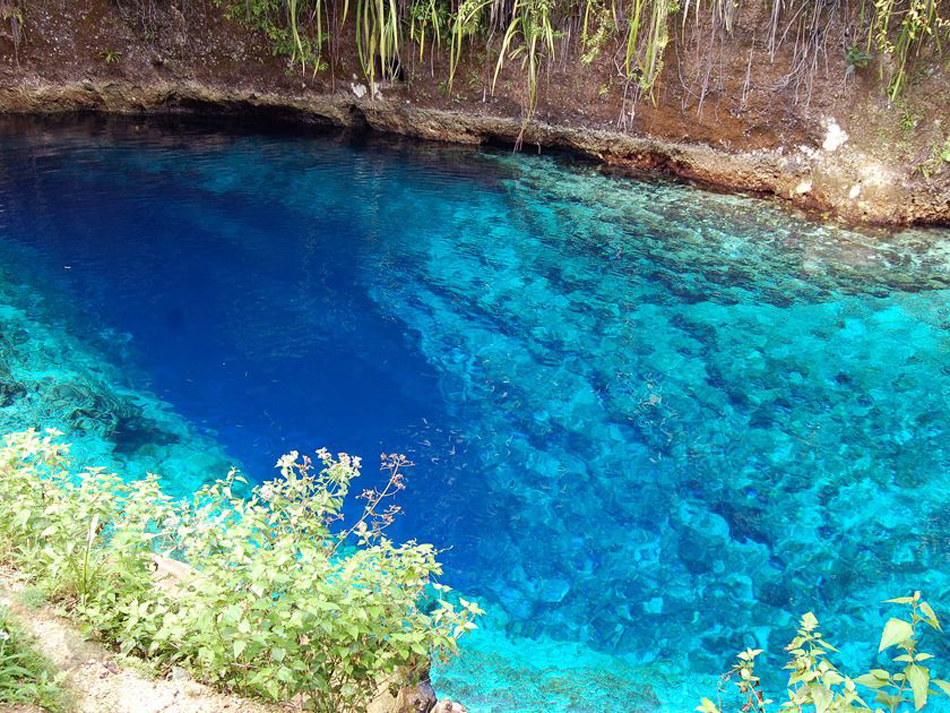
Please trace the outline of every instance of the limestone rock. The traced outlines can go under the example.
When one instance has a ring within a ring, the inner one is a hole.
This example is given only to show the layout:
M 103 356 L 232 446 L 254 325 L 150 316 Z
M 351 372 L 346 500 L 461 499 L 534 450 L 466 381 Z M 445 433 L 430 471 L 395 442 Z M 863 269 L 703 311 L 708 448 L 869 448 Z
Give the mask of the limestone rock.
M 450 699 L 444 698 L 439 701 L 432 710 L 431 713 L 467 713 L 467 709 L 459 703 L 451 701 Z
M 436 705 L 437 697 L 429 679 L 428 670 L 421 674 L 416 682 L 399 688 L 394 696 L 391 690 L 393 686 L 385 684 L 381 686 L 377 695 L 368 707 L 366 713 L 430 713 Z
M 178 597 L 187 591 L 189 585 L 196 575 L 195 570 L 186 563 L 158 555 L 153 555 L 152 560 L 155 569 L 153 577 L 156 586 L 164 590 L 170 597 Z
M 826 151 L 832 152 L 836 150 L 848 141 L 849 136 L 839 125 L 833 117 L 825 120 L 826 135 L 822 147 Z
M 435 692 L 427 675 L 424 679 L 414 686 L 401 689 L 396 699 L 396 706 L 393 713 L 429 713 L 436 704 L 437 700 Z

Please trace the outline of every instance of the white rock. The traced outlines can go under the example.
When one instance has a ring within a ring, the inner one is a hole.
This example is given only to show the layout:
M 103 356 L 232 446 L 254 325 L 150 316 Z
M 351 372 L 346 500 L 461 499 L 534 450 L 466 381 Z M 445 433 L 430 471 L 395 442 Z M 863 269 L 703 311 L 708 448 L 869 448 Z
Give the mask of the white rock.
M 800 182 L 796 188 L 796 193 L 800 194 L 804 194 L 809 192 L 812 190 L 813 184 L 811 179 L 805 179 Z
M 859 196 L 861 192 L 861 184 L 855 184 L 851 189 L 849 193 L 849 198 L 853 200 Z
M 849 139 L 848 135 L 838 124 L 834 118 L 825 119 L 826 135 L 823 145 L 823 149 L 830 152 L 834 151 L 844 144 Z
M 366 95 L 367 91 L 366 86 L 360 83 L 351 83 L 351 88 L 353 92 L 356 97 L 362 99 Z
M 858 167 L 860 175 L 860 183 L 863 186 L 880 187 L 885 187 L 894 183 L 899 180 L 895 173 L 879 163 L 862 157 L 862 161 Z

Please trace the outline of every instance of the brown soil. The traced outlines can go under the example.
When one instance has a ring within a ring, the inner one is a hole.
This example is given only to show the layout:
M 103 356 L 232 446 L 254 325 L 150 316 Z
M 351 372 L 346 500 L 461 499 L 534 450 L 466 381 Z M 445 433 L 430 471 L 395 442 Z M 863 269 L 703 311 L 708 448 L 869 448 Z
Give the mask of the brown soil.
M 567 147 L 625 167 L 664 171 L 722 187 L 775 194 L 808 208 L 833 212 L 850 220 L 885 223 L 950 223 L 950 164 L 933 162 L 934 150 L 950 132 L 950 73 L 923 63 L 914 80 L 913 102 L 888 108 L 873 68 L 849 74 L 843 51 L 830 50 L 808 84 L 788 80 L 794 43 L 783 44 L 772 60 L 761 41 L 765 19 L 757 3 L 740 8 L 732 34 L 724 40 L 699 31 L 676 35 L 666 54 L 666 66 L 654 98 L 628 103 L 616 67 L 616 48 L 606 46 L 590 67 L 563 53 L 544 73 L 537 112 L 524 133 L 525 145 Z M 273 55 L 261 37 L 226 19 L 211 0 L 177 0 L 168 4 L 148 0 L 31 0 L 27 5 L 23 38 L 15 55 L 9 27 L 0 27 L 0 112 L 100 110 L 130 113 L 178 111 L 268 113 L 302 120 L 362 126 L 432 139 L 468 142 L 515 141 L 521 130 L 523 84 L 516 61 L 505 66 L 493 97 L 488 90 L 492 63 L 473 51 L 460 68 L 450 96 L 444 82 L 448 72 L 440 56 L 406 58 L 404 83 L 382 87 L 383 99 L 357 98 L 352 85 L 362 83 L 352 49 L 341 39 L 331 68 L 314 76 Z M 823 148 L 832 120 L 848 134 L 848 140 L 833 151 Z M 844 23 L 834 36 L 845 42 L 850 29 Z

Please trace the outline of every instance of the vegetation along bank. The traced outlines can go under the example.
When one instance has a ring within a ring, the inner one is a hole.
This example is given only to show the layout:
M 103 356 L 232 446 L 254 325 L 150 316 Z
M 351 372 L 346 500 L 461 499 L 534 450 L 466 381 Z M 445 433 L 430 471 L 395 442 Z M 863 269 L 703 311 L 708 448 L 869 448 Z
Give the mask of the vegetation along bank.
M 658 170 L 728 188 L 777 195 L 805 208 L 834 213 L 848 220 L 882 223 L 945 223 L 950 221 L 950 76 L 944 47 L 950 38 L 950 11 L 937 0 L 840 0 L 833 2 L 658 0 L 349 0 L 93 0 L 79 4 L 61 0 L 1 0 L 0 5 L 0 112 L 101 110 L 126 113 L 191 111 L 249 113 L 466 143 L 501 142 L 529 148 L 564 147 L 630 168 Z

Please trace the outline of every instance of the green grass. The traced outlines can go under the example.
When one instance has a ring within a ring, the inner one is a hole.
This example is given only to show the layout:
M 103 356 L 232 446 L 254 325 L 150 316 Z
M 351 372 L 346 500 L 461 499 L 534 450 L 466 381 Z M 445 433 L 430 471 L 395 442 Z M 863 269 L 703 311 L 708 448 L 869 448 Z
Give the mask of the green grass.
M 56 673 L 50 663 L 35 649 L 31 640 L 11 619 L 7 610 L 0 607 L 0 704 L 31 704 L 54 713 L 71 709 L 67 697 L 61 686 L 61 675 Z

